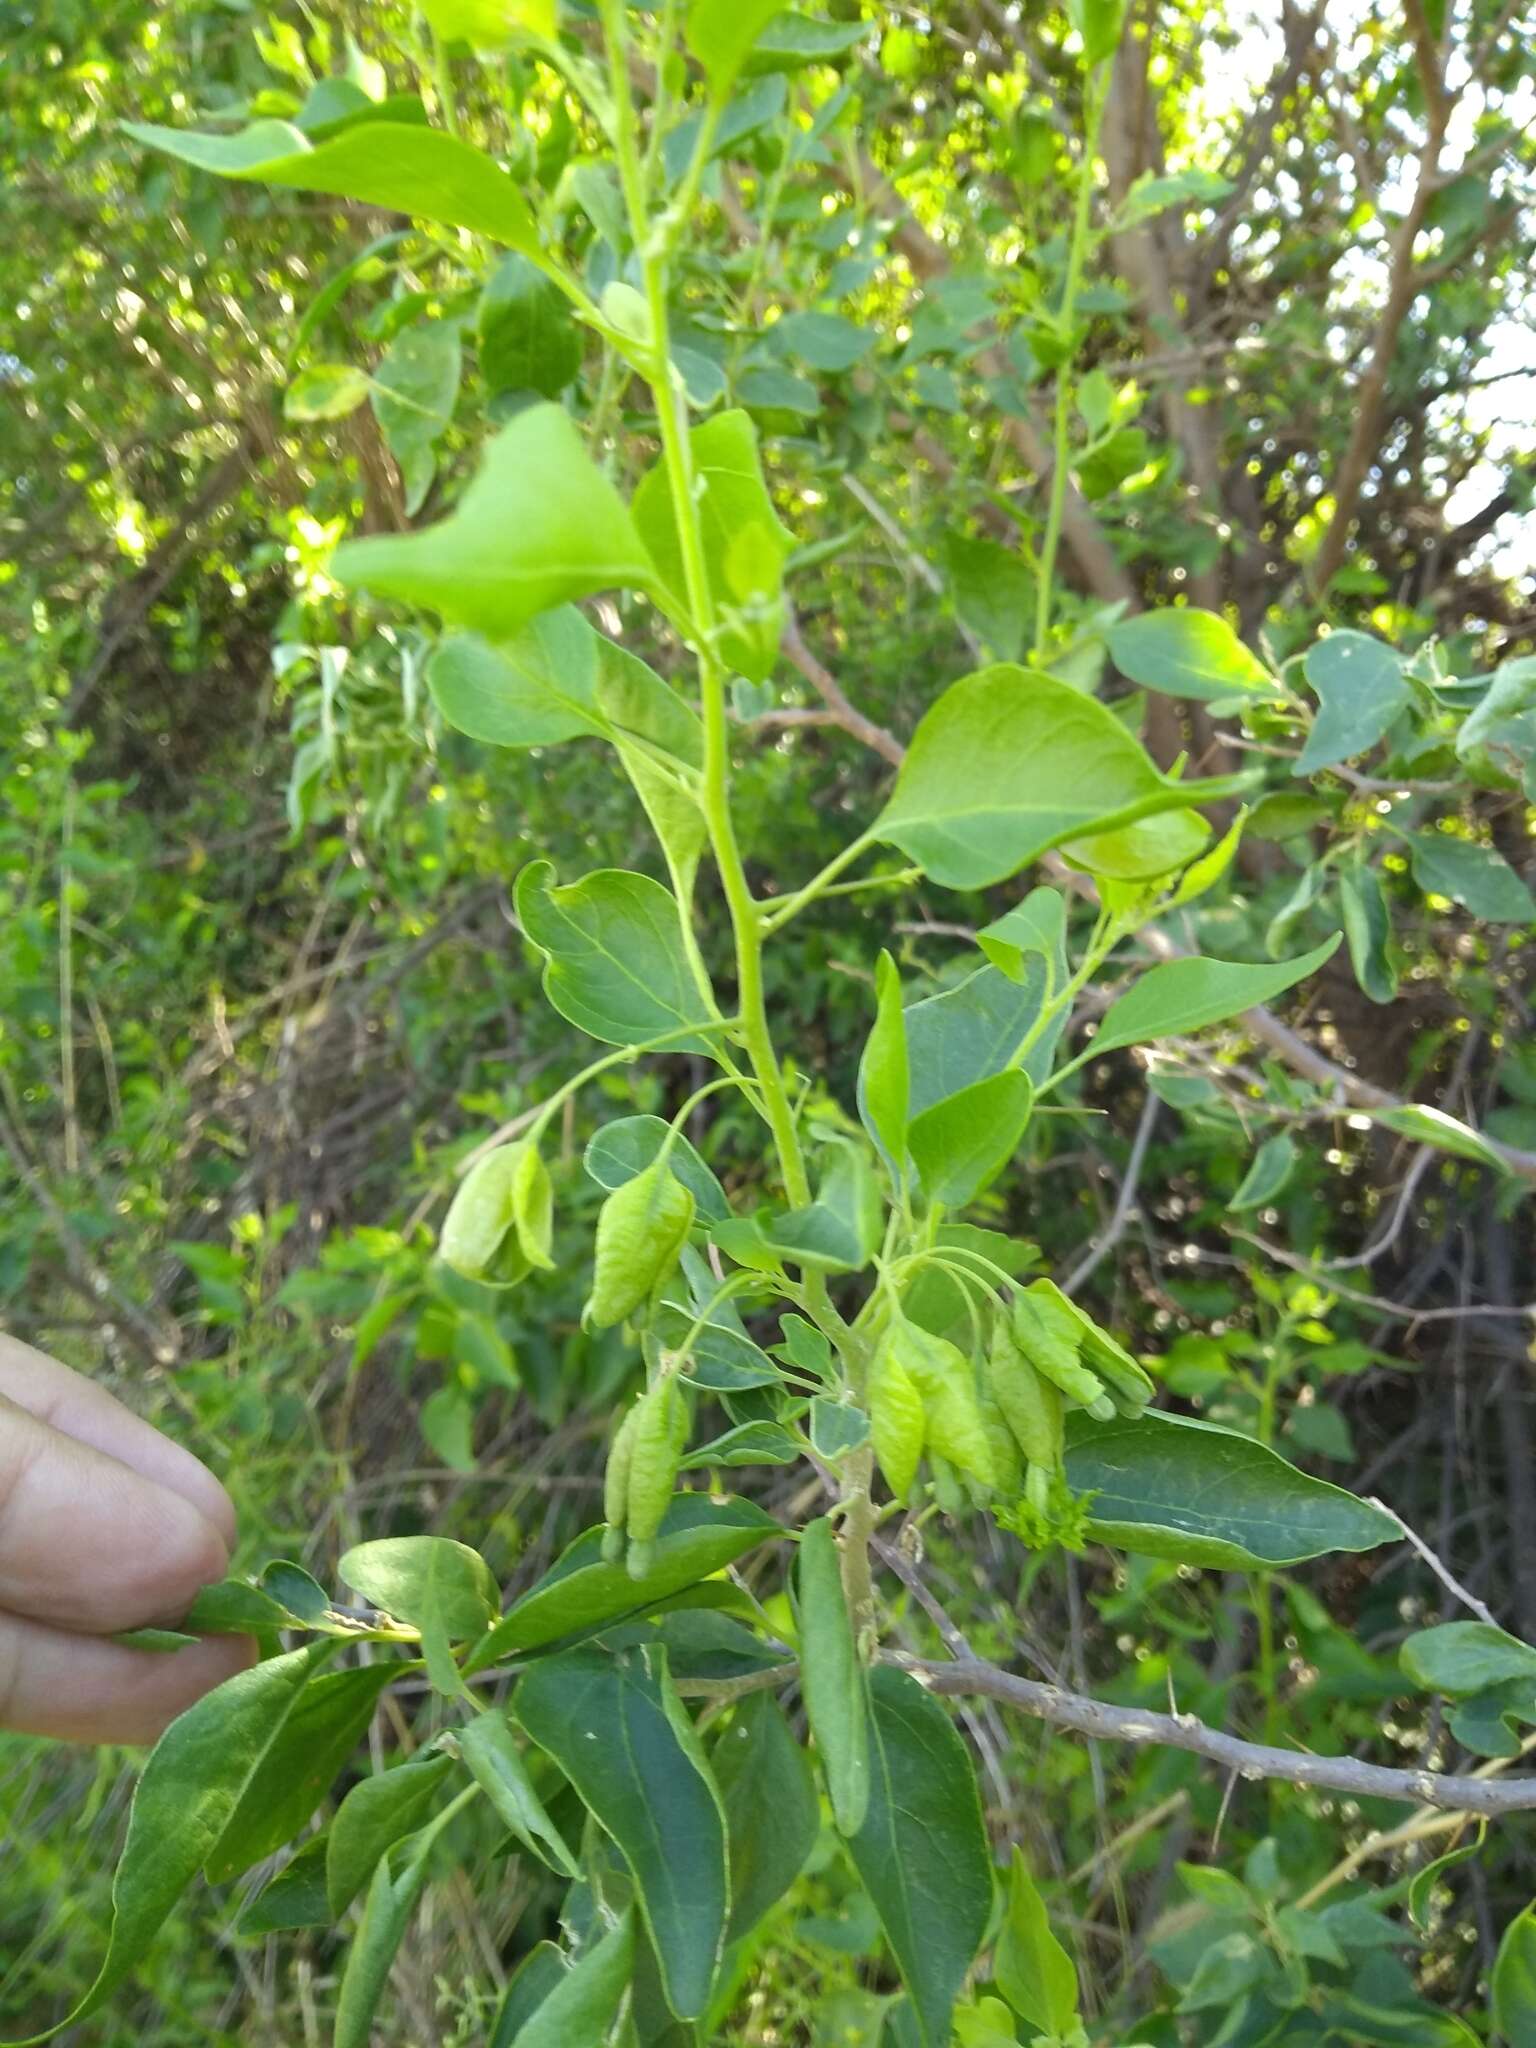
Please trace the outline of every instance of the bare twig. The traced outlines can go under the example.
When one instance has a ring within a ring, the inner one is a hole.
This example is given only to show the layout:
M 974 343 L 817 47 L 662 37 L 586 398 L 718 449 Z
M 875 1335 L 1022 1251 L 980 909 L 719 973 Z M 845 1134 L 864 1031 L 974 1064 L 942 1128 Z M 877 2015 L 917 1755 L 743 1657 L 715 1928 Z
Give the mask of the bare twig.
M 1482 1621 L 1496 1628 L 1501 1626 L 1487 1605 L 1462 1585 L 1438 1556 L 1390 1505 L 1378 1497 L 1370 1496 L 1368 1502 L 1391 1518 L 1397 1525 L 1403 1537 L 1451 1594 Z
M 1121 1239 L 1135 1210 L 1140 1174 L 1161 1106 L 1158 1098 L 1149 1088 L 1113 1212 L 1104 1230 L 1094 1241 L 1064 1282 L 1064 1292 L 1072 1296 Z

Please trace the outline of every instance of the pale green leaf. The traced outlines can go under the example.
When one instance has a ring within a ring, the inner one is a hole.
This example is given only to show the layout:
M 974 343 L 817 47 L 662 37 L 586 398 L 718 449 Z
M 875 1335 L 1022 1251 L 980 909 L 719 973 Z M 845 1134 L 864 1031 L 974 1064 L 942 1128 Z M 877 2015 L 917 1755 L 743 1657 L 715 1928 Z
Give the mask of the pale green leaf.
M 857 1098 L 860 1116 L 882 1153 L 894 1182 L 899 1184 L 904 1174 L 910 1087 L 908 1057 L 899 972 L 890 954 L 882 949 L 876 965 L 877 1013 L 861 1054 L 857 1080 Z
M 497 1582 L 479 1553 L 449 1538 L 422 1535 L 379 1539 L 355 1546 L 343 1554 L 337 1567 L 339 1578 L 379 1609 L 412 1626 L 422 1629 L 433 1620 L 440 1622 L 452 1642 L 478 1639 L 498 1611 L 500 1598 Z
M 1267 669 L 1243 644 L 1226 620 L 1215 613 L 1190 607 L 1145 612 L 1109 626 L 1106 637 L 1113 662 L 1130 681 L 1165 694 L 1188 699 L 1212 700 L 1274 691 L 1274 683 Z
M 599 870 L 570 885 L 554 886 L 552 864 L 538 860 L 520 873 L 515 890 L 517 915 L 526 939 L 544 956 L 544 992 L 555 1010 L 590 1035 L 609 1044 L 628 1045 L 675 1033 L 677 1050 L 706 1051 L 710 1042 L 687 1028 L 708 1023 L 710 1014 L 686 951 L 679 905 L 669 890 L 649 877 L 621 870 Z
M 1047 1913 L 1021 1849 L 1015 1847 L 1009 1878 L 1007 1909 L 994 1956 L 994 1978 L 1007 2001 L 1029 2026 L 1048 2036 L 1065 2036 L 1078 2017 L 1077 1973 L 1072 1960 L 1051 1929 Z
M 1334 952 L 1339 942 L 1337 935 L 1305 955 L 1289 961 L 1270 964 L 1227 962 L 1200 957 L 1163 962 L 1146 972 L 1109 1009 L 1092 1044 L 1098 1053 L 1174 1035 L 1185 1035 L 1265 1003 L 1315 972 Z
M 661 1117 L 638 1115 L 614 1120 L 601 1126 L 588 1143 L 583 1159 L 586 1172 L 601 1187 L 610 1193 L 648 1168 L 666 1144 L 671 1172 L 693 1194 L 699 1215 L 711 1221 L 724 1220 L 731 1212 L 720 1182 L 685 1135 L 672 1129 Z
M 1504 1173 L 1509 1171 L 1507 1163 L 1496 1147 L 1470 1126 L 1433 1105 L 1414 1103 L 1369 1113 L 1373 1121 L 1403 1136 Z
M 1522 1912 L 1506 1929 L 1499 1945 L 1491 1980 L 1493 2022 L 1509 2048 L 1524 2048 L 1536 2038 L 1536 1904 Z
M 1536 923 L 1536 900 L 1526 884 L 1497 850 L 1439 832 L 1412 834 L 1409 841 L 1414 878 L 1420 888 L 1460 903 L 1474 916 L 1495 923 Z
M 1010 1163 L 1029 1123 L 1035 1092 L 1028 1075 L 1017 1068 L 984 1078 L 930 1106 L 911 1122 L 908 1141 L 919 1179 L 928 1198 L 953 1207 L 964 1206 L 985 1190 Z
M 1133 736 L 1104 705 L 1048 675 L 1001 663 L 951 685 L 919 723 L 890 800 L 873 828 L 880 838 L 896 845 L 941 885 L 969 890 L 992 885 L 1063 841 L 1102 832 L 1248 786 L 1246 776 L 1185 784 L 1163 776 Z
M 451 1757 L 431 1754 L 363 1779 L 346 1794 L 324 1839 L 325 1888 L 330 1914 L 338 1920 L 370 1879 L 381 1858 L 401 1839 L 422 1827 L 442 1785 L 454 1768 Z
M 369 381 L 367 374 L 355 366 L 343 364 L 313 365 L 295 377 L 285 391 L 283 405 L 284 417 L 293 421 L 329 420 L 344 417 L 356 410 L 368 397 Z
M 541 1861 L 573 1881 L 579 1872 L 571 1852 L 540 1799 L 503 1713 L 493 1707 L 474 1716 L 458 1730 L 458 1744 L 464 1761 L 504 1826 Z
M 567 1972 L 552 1980 L 526 2021 L 513 2032 L 497 2031 L 496 2045 L 506 2042 L 509 2048 L 599 2048 L 607 2040 L 633 1976 L 635 1947 L 634 1916 L 628 1911 L 577 1957 Z
M 511 635 L 541 612 L 609 587 L 649 589 L 656 575 L 628 513 L 613 486 L 593 464 L 570 417 L 556 405 L 536 404 L 518 415 L 488 445 L 480 470 L 448 517 L 413 534 L 372 536 L 345 542 L 334 557 L 333 573 L 343 584 L 437 611 L 447 620 L 498 639 Z
M 865 1668 L 857 1649 L 841 1576 L 841 1554 L 831 1522 L 824 1516 L 806 1526 L 801 1535 L 796 1566 L 802 1690 L 812 1734 L 821 1762 L 836 1823 L 843 1835 L 855 1835 L 864 1823 L 870 1801 L 870 1730 Z
M 1331 633 L 1312 648 L 1304 663 L 1307 680 L 1319 698 L 1319 709 L 1292 774 L 1303 777 L 1366 752 L 1380 740 L 1413 696 L 1399 657 L 1388 645 L 1348 628 Z

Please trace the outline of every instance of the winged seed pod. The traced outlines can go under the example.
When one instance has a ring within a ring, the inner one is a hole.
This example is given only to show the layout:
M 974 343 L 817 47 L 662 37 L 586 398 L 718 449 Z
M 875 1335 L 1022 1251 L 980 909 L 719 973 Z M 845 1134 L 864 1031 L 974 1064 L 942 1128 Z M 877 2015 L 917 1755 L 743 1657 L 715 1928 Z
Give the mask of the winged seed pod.
M 631 1579 L 644 1577 L 654 1557 L 654 1541 L 671 1500 L 688 1431 L 688 1409 L 674 1372 L 667 1372 L 649 1388 L 634 1411 L 634 1428 L 628 1463 L 625 1523 L 629 1541 L 627 1567 Z
M 996 1475 L 970 1361 L 954 1344 L 904 1320 L 894 1325 L 889 1337 L 894 1353 L 922 1398 L 927 1449 L 944 1457 L 960 1471 L 989 1487 L 996 1486 Z
M 484 1284 L 510 1287 L 534 1267 L 552 1271 L 552 1187 L 537 1146 L 526 1140 L 494 1148 L 475 1164 L 461 1184 L 445 1218 L 439 1242 L 440 1256 L 453 1271 Z
M 988 1364 L 990 1392 L 1006 1422 L 1010 1435 L 1030 1465 L 1053 1471 L 1061 1462 L 1063 1438 L 1062 1398 L 1056 1386 L 1044 1378 L 1017 1342 L 1011 1317 L 1000 1313 L 995 1320 Z
M 1051 1304 L 1050 1314 L 1073 1319 L 1080 1333 L 1083 1358 L 1107 1384 L 1115 1407 L 1121 1414 L 1133 1419 L 1143 1411 L 1155 1392 L 1155 1384 L 1133 1356 L 1047 1278 L 1034 1282 L 1026 1292 L 1042 1305 Z
M 1054 1301 L 1031 1290 L 1015 1295 L 1011 1312 L 1011 1327 L 1018 1349 L 1029 1362 L 1074 1405 L 1081 1406 L 1100 1419 L 1108 1419 L 1116 1412 L 1101 1379 L 1078 1358 L 1083 1334 L 1074 1316 L 1062 1312 L 1063 1296 Z
M 663 1155 L 658 1155 L 651 1165 L 611 1193 L 600 1209 L 596 1229 L 593 1287 L 582 1316 L 587 1328 L 600 1329 L 617 1325 L 647 1301 L 655 1287 L 676 1266 L 693 1221 L 695 1205 L 692 1193 L 672 1174 Z
M 616 1563 L 623 1554 L 628 1510 L 629 1475 L 639 1404 L 626 1412 L 612 1441 L 604 1474 L 604 1517 L 607 1525 L 602 1544 L 604 1562 Z
M 925 1445 L 926 1419 L 922 1395 L 893 1348 L 891 1331 L 887 1333 L 877 1348 L 869 1373 L 868 1400 L 872 1438 L 877 1460 L 894 1497 L 904 1503 L 910 1492 Z

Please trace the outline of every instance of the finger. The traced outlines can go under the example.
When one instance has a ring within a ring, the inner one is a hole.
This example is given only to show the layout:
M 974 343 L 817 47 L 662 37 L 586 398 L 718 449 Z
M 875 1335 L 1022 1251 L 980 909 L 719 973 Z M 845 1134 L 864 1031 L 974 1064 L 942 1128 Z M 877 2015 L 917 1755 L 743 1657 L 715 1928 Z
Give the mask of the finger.
M 152 1743 L 170 1721 L 208 1691 L 254 1661 L 256 1647 L 245 1637 L 211 1637 L 171 1654 L 150 1653 L 56 1629 L 31 1620 L 0 1613 L 0 1727 L 77 1743 Z
M 102 1452 L 191 1501 L 221 1532 L 227 1545 L 233 1546 L 236 1530 L 234 1508 L 224 1487 L 198 1458 L 129 1411 L 107 1391 L 38 1350 L 0 1334 L 0 1393 L 59 1431 Z
M 0 1395 L 0 1609 L 59 1626 L 106 1633 L 180 1616 L 201 1587 L 222 1577 L 228 1564 L 228 1548 L 219 1529 L 180 1493 L 157 1483 L 108 1455 L 56 1430 Z

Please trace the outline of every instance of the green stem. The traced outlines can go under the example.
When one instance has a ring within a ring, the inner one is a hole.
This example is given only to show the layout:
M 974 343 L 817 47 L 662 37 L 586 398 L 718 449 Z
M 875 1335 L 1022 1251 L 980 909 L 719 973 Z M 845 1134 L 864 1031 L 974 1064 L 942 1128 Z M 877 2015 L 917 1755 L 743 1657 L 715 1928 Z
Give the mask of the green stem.
M 538 1107 L 535 1119 L 529 1127 L 530 1141 L 537 1143 L 556 1111 L 593 1078 L 614 1066 L 629 1062 L 646 1053 L 666 1049 L 695 1036 L 726 1032 L 736 1027 L 738 1019 L 726 1018 L 716 1021 L 686 1025 L 651 1039 L 619 1048 L 591 1063 L 562 1085 Z
M 764 935 L 772 935 L 802 910 L 829 891 L 829 885 L 837 875 L 877 841 L 876 835 L 871 829 L 850 842 L 808 883 L 788 896 L 779 900 L 776 907 L 761 921 Z
M 1054 574 L 1063 523 L 1069 477 L 1071 407 L 1074 386 L 1071 358 L 1059 366 L 1056 379 L 1053 466 L 1046 527 L 1040 552 L 1037 591 L 1037 615 L 1033 659 L 1038 665 L 1045 657 L 1051 619 Z M 1088 242 L 1092 197 L 1099 138 L 1108 94 L 1108 69 L 1101 65 L 1090 74 L 1085 86 L 1087 114 L 1066 277 L 1058 320 L 1061 332 L 1069 344 Z
M 786 1193 L 793 1207 L 810 1202 L 810 1186 L 792 1112 L 768 1024 L 762 975 L 762 920 L 746 879 L 732 817 L 725 678 L 716 648 L 718 625 L 699 517 L 687 424 L 670 363 L 667 253 L 664 241 L 651 233 L 640 147 L 627 73 L 627 27 L 622 0 L 601 0 L 613 92 L 616 158 L 634 240 L 640 255 L 651 327 L 651 375 L 699 665 L 704 732 L 703 812 L 735 939 L 741 1040 L 762 1091 L 764 1112 L 773 1136 Z M 685 180 L 674 206 L 674 219 L 684 215 L 693 177 Z M 691 172 L 699 170 L 705 139 L 702 135 Z
M 461 127 L 446 38 L 433 32 L 434 83 L 440 112 L 445 127 L 450 135 L 459 136 Z

